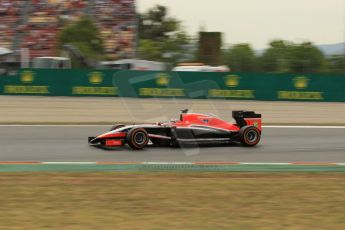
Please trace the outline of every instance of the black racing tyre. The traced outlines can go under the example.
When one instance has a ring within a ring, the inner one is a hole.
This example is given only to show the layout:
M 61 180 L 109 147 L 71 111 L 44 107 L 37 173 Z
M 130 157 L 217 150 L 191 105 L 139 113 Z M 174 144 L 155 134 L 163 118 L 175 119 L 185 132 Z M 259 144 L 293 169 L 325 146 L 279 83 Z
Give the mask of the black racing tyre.
M 243 127 L 242 127 L 239 133 L 240 142 L 245 146 L 253 147 L 259 143 L 261 137 L 261 133 L 259 129 L 254 126 L 245 126 Z
M 121 124 L 117 124 L 117 125 L 112 126 L 110 130 L 111 131 L 124 127 L 126 125 Z
M 149 139 L 148 134 L 145 129 L 141 128 L 132 128 L 127 132 L 126 139 L 127 142 L 130 147 L 137 150 L 142 149 L 148 144 Z

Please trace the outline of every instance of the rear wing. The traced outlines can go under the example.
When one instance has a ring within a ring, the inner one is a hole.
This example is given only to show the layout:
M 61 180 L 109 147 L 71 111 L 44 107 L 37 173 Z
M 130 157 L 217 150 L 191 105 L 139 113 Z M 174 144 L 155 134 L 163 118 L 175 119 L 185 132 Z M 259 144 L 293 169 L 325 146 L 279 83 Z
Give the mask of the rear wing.
M 248 125 L 257 127 L 261 132 L 262 122 L 262 116 L 261 114 L 257 114 L 253 111 L 250 111 L 241 110 L 237 111 L 233 111 L 232 113 L 232 117 L 235 119 L 237 126 L 242 127 Z

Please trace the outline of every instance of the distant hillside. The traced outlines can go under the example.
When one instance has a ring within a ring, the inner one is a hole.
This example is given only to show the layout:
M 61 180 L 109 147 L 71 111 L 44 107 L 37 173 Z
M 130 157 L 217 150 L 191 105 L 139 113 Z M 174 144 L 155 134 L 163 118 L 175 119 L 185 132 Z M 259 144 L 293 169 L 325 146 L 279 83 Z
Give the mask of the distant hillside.
M 334 44 L 326 44 L 316 45 L 326 56 L 337 55 L 341 54 L 340 55 L 345 53 L 345 43 L 338 43 Z M 259 50 L 255 50 L 255 53 L 260 56 L 261 55 L 265 52 L 265 49 L 261 49 Z
M 345 44 L 343 43 L 338 43 L 334 44 L 330 44 L 318 45 L 317 46 L 326 56 L 335 55 L 344 54 L 345 50 Z

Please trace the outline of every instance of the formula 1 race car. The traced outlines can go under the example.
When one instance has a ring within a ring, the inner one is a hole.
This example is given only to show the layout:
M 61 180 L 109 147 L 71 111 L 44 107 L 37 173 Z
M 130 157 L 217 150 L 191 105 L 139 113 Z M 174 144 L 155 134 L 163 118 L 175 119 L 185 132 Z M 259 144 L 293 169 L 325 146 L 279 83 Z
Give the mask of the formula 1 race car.
M 261 135 L 261 114 L 257 114 L 252 111 L 233 111 L 232 116 L 236 122 L 234 124 L 220 119 L 214 115 L 210 115 L 191 113 L 186 109 L 181 111 L 179 120 L 173 120 L 168 123 L 145 124 L 139 125 L 116 125 L 112 127 L 110 131 L 96 137 L 89 137 L 88 141 L 90 145 L 105 147 L 123 146 L 127 144 L 132 148 L 138 150 L 150 145 L 159 146 L 180 146 L 210 144 L 223 144 L 238 143 L 247 146 L 254 146 L 259 143 Z

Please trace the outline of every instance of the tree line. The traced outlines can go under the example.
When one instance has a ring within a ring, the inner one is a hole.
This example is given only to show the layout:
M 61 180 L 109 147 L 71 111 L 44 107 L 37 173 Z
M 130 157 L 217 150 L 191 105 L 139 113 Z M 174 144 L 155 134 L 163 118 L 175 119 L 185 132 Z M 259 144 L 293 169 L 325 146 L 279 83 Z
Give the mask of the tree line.
M 310 42 L 303 42 L 298 44 L 283 40 L 276 40 L 269 43 L 268 48 L 259 54 L 247 43 L 228 45 L 223 45 L 221 60 L 223 64 L 228 66 L 232 71 L 239 72 L 277 72 L 288 73 L 292 72 L 297 73 L 345 73 L 345 55 L 326 56 L 314 45 Z M 180 62 L 198 62 L 198 39 L 190 35 L 184 30 L 181 22 L 173 17 L 169 16 L 166 6 L 156 5 L 142 14 L 138 14 L 138 41 L 137 58 L 155 61 L 159 61 L 169 63 L 173 66 Z M 87 57 L 91 58 L 96 61 L 105 60 L 103 43 L 98 30 L 93 20 L 89 18 L 83 18 L 79 21 L 72 24 L 67 24 L 59 34 L 58 39 L 58 45 L 57 49 L 61 51 L 64 44 L 71 44 L 75 46 Z M 77 62 L 74 66 L 78 66 Z
M 317 47 L 310 42 L 305 42 L 297 44 L 292 42 L 281 40 L 276 40 L 269 43 L 269 47 L 261 54 L 257 55 L 249 44 L 235 44 L 224 50 L 224 63 L 230 67 L 232 71 L 245 72 L 270 72 L 293 73 L 322 73 L 326 72 L 333 73 L 345 73 L 345 55 L 334 55 L 330 57 L 326 57 Z
M 222 49 L 222 63 L 228 66 L 232 71 L 239 72 L 271 72 L 294 73 L 321 73 L 325 72 L 334 73 L 345 73 L 345 55 L 326 56 L 311 42 L 294 43 L 289 41 L 281 40 L 275 40 L 270 42 L 268 48 L 259 54 L 252 48 L 250 44 L 245 43 L 229 45 Z M 138 54 L 140 58 L 158 61 L 170 62 L 173 65 L 179 62 L 198 62 L 197 51 L 198 43 L 198 39 L 192 37 L 185 32 L 180 21 L 168 15 L 167 7 L 158 5 L 139 15 L 139 43 Z

